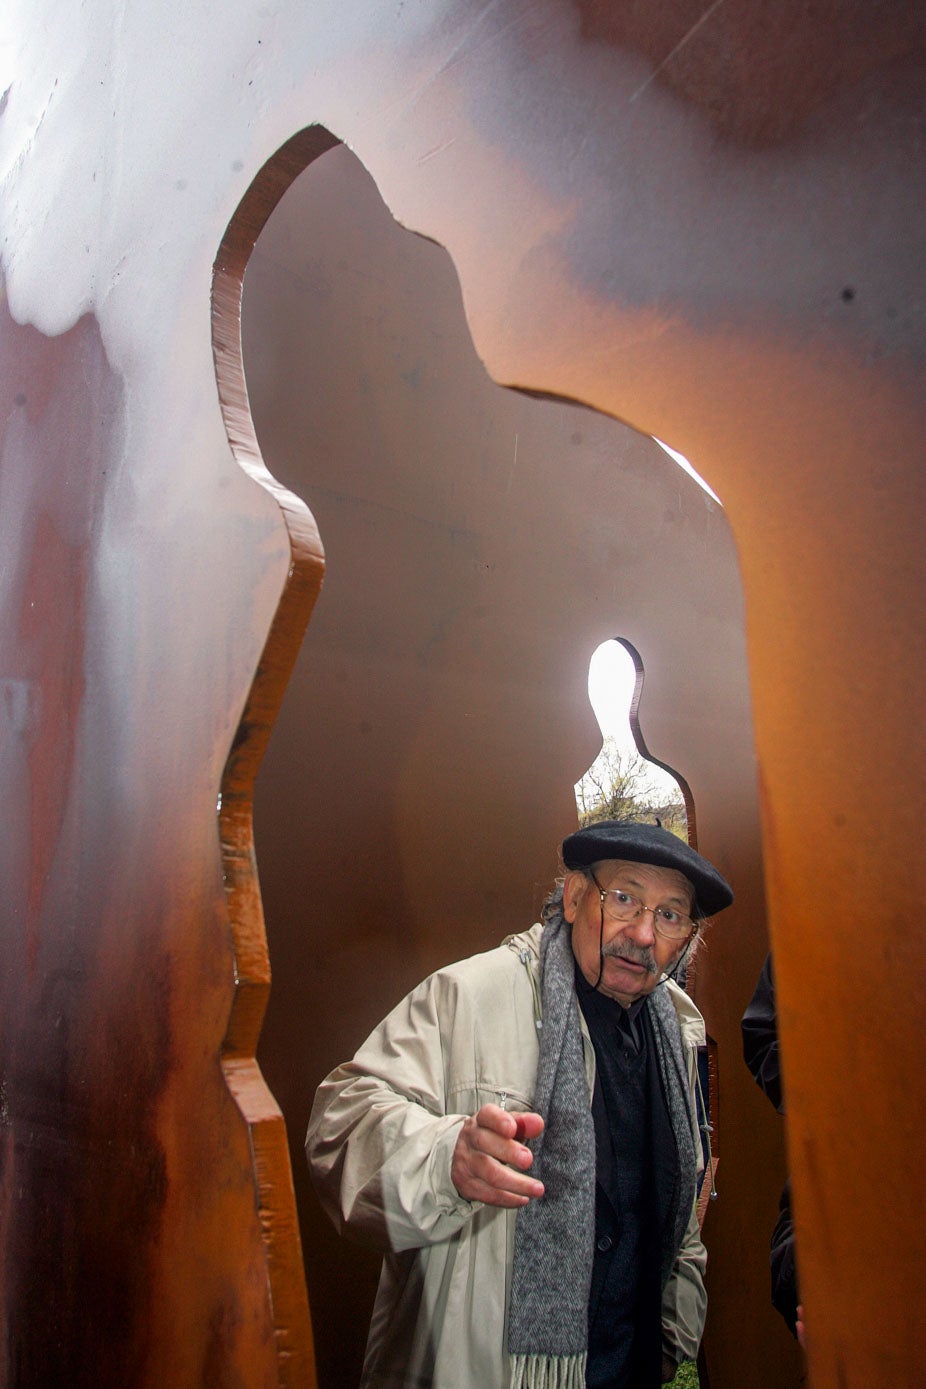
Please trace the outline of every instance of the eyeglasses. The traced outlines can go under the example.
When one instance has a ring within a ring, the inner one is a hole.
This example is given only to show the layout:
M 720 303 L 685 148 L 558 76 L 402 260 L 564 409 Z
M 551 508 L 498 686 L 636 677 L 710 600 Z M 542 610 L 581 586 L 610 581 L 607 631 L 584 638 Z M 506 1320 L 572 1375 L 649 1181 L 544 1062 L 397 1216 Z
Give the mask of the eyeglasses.
M 672 940 L 683 940 L 695 927 L 691 917 L 672 908 L 663 906 L 649 907 L 637 898 L 621 889 L 602 889 L 595 876 L 591 874 L 592 881 L 599 893 L 603 918 L 613 924 L 632 922 L 644 912 L 652 912 L 655 933 Z

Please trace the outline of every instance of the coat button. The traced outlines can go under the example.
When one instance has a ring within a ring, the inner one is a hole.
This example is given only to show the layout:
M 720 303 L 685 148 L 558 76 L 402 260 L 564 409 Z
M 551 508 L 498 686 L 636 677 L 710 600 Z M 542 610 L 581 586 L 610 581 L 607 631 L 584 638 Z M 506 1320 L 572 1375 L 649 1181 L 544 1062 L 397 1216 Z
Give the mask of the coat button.
M 600 1237 L 597 1241 L 597 1247 L 599 1251 L 606 1252 L 612 1248 L 612 1239 L 607 1235 Z

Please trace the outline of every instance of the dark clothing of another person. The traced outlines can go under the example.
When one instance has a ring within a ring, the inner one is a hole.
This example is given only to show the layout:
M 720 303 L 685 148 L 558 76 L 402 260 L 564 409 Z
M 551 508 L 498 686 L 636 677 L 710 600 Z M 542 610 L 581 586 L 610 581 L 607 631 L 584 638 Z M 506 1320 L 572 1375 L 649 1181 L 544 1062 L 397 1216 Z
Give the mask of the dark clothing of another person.
M 780 1068 L 773 968 L 770 954 L 764 964 L 755 991 L 742 1020 L 744 1058 L 757 1083 L 780 1113 L 784 1113 L 784 1101 Z M 789 1180 L 782 1191 L 779 1207 L 779 1215 L 772 1235 L 770 1252 L 771 1300 L 795 1337 L 798 1300 L 795 1242 Z
M 784 1112 L 779 1053 L 773 969 L 771 955 L 767 955 L 755 991 L 743 1017 L 741 1026 L 745 1062 L 757 1083 L 780 1113 Z
M 678 1175 L 676 1146 L 655 1062 L 651 1025 L 643 999 L 627 1009 L 593 989 L 576 967 L 576 991 L 596 1054 L 596 1080 L 592 1103 L 596 1145 L 595 1248 L 589 1304 L 589 1335 L 586 1380 L 587 1389 L 657 1389 L 662 1379 L 661 1303 L 659 1253 Z
M 794 1228 L 790 1200 L 790 1178 L 784 1186 L 780 1199 L 778 1219 L 772 1234 L 770 1251 L 771 1299 L 774 1306 L 786 1322 L 793 1335 L 797 1336 L 796 1322 L 799 1297 L 798 1293 Z

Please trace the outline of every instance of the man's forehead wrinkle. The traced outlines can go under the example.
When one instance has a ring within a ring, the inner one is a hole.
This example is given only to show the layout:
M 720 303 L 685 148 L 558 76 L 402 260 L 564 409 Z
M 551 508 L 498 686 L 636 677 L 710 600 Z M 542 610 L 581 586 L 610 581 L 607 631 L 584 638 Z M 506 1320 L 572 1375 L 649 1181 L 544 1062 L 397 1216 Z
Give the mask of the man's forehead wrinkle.
M 608 887 L 613 887 L 618 884 L 633 888 L 637 896 L 648 890 L 650 884 L 647 880 L 646 866 L 617 860 L 606 860 L 605 864 L 612 872 Z M 669 874 L 679 879 L 679 883 L 671 883 L 662 889 L 659 894 L 665 903 L 681 903 L 687 911 L 694 898 L 693 889 L 681 873 L 673 869 L 667 869 L 652 865 L 653 873 Z M 645 870 L 642 875 L 637 872 L 641 867 Z

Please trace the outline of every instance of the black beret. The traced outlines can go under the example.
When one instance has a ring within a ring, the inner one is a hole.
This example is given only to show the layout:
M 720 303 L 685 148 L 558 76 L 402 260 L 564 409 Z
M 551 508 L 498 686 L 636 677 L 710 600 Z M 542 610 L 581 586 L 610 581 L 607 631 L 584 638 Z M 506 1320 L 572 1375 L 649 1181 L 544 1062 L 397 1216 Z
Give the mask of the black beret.
M 695 913 L 699 916 L 711 915 L 729 906 L 734 900 L 730 886 L 718 871 L 704 858 L 678 837 L 657 825 L 615 820 L 604 820 L 586 827 L 567 837 L 562 846 L 563 861 L 567 870 L 589 867 L 599 861 L 617 859 L 673 869 L 682 873 L 691 883 L 695 891 Z

